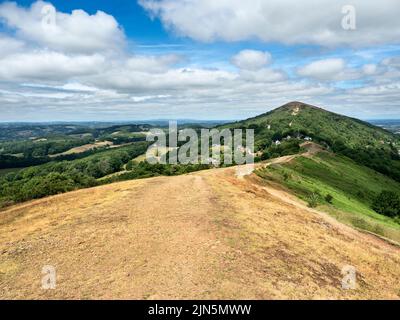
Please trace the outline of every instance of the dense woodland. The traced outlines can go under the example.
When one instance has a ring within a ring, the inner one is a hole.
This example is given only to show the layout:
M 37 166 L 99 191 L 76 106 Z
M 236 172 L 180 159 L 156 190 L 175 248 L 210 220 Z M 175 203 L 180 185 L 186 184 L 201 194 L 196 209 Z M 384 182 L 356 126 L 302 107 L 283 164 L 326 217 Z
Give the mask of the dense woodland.
M 101 151 L 80 159 L 71 160 L 53 161 L 42 165 L 29 167 L 18 171 L 9 173 L 0 178 L 0 199 L 2 199 L 3 203 L 18 202 L 73 190 L 81 188 L 94 186 L 98 184 L 97 179 L 116 172 L 122 170 L 123 165 L 127 163 L 132 159 L 144 153 L 149 145 L 147 142 L 140 142 L 124 147 Z

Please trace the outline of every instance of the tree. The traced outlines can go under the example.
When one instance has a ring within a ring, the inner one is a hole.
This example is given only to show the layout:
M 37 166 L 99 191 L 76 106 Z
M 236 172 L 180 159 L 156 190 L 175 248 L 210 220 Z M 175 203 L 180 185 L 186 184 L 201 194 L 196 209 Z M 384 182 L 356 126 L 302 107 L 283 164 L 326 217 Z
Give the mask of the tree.
M 271 155 L 268 150 L 266 150 L 262 153 L 261 158 L 261 160 L 267 160 L 271 158 Z
M 394 192 L 390 191 L 382 191 L 376 198 L 373 203 L 372 207 L 376 212 L 386 216 L 393 217 L 400 216 L 400 196 Z

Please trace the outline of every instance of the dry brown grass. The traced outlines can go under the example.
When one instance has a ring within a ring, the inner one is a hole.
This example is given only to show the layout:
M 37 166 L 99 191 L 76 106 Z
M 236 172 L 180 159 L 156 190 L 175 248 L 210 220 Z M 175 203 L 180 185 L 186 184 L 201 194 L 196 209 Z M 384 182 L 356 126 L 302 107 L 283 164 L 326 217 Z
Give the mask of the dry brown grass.
M 370 235 L 360 233 L 333 220 L 298 204 L 294 198 L 281 198 L 283 193 L 275 194 L 253 175 L 242 179 L 236 178 L 234 168 L 203 171 L 176 177 L 162 177 L 118 183 L 56 196 L 12 207 L 0 213 L 0 298 L 69 299 L 109 298 L 148 299 L 252 299 L 370 299 L 400 299 L 400 249 Z M 344 291 L 341 286 L 341 270 L 344 265 L 356 266 L 358 289 Z M 53 290 L 41 290 L 41 270 L 44 265 L 54 265 L 57 270 L 57 288 Z
M 72 148 L 64 152 L 52 155 L 49 156 L 51 157 L 55 157 L 64 155 L 77 154 L 82 153 L 87 151 L 92 150 L 96 148 L 105 147 L 113 147 L 113 142 L 109 141 L 97 141 L 97 142 L 89 144 L 87 144 Z

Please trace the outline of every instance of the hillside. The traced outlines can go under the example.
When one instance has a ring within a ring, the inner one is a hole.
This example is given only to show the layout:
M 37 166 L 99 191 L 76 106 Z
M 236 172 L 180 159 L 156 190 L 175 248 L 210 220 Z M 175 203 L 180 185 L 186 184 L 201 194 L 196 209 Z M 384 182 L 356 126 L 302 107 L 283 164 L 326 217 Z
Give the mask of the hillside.
M 164 177 L 122 182 L 63 194 L 11 207 L 0 214 L 0 298 L 61 298 L 84 299 L 92 298 L 167 299 L 177 298 L 222 299 L 319 299 L 323 298 L 356 299 L 376 298 L 400 299 L 400 249 L 370 235 L 361 233 L 336 222 L 322 213 L 309 208 L 282 190 L 254 175 L 237 178 L 235 167 L 202 171 L 182 176 Z M 41 290 L 41 270 L 44 265 L 53 265 L 57 272 L 57 286 L 55 290 Z M 357 290 L 345 290 L 341 288 L 342 270 L 348 264 L 357 269 Z
M 314 206 L 329 213 L 337 219 L 345 223 L 360 229 L 366 230 L 394 240 L 400 243 L 400 221 L 377 213 L 372 209 L 372 205 L 377 195 L 384 190 L 391 191 L 398 193 L 400 189 L 400 184 L 386 176 L 364 166 L 359 165 L 349 158 L 318 150 L 314 153 L 309 152 L 293 156 L 291 160 L 283 163 L 275 163 L 257 170 L 256 173 L 270 183 L 282 186 L 306 202 L 314 201 Z M 318 146 L 312 143 L 303 144 L 304 148 L 313 148 Z
M 296 136 L 297 134 L 306 135 L 326 142 L 332 144 L 336 141 L 340 141 L 350 148 L 358 148 L 377 147 L 390 148 L 390 143 L 400 143 L 400 138 L 394 134 L 381 128 L 360 120 L 333 113 L 318 107 L 300 102 L 291 102 L 276 109 L 253 118 L 237 122 L 236 126 L 240 127 L 245 126 L 250 126 L 254 128 L 259 139 L 262 138 L 258 135 L 262 132 L 266 135 L 270 133 L 271 138 L 281 139 L 289 135 Z
M 299 102 L 291 102 L 269 112 L 256 117 L 234 123 L 224 125 L 223 128 L 250 128 L 255 130 L 255 151 L 271 153 L 271 144 L 276 141 L 282 142 L 287 138 L 309 138 L 324 145 L 333 151 L 351 158 L 360 164 L 364 165 L 400 181 L 400 159 L 399 155 L 400 145 L 400 137 L 384 129 L 360 120 L 333 113 L 320 108 Z M 266 158 L 280 155 L 278 154 L 266 156 Z

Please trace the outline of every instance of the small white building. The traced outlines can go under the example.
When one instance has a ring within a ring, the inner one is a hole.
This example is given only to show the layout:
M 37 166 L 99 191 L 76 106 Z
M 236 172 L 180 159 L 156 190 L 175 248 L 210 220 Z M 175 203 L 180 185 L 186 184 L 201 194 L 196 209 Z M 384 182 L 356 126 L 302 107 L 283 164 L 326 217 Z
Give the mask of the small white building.
M 278 140 L 276 140 L 275 143 L 275 145 L 280 145 L 282 143 Z
M 308 136 L 307 136 L 303 139 L 306 141 L 312 141 L 312 138 Z

